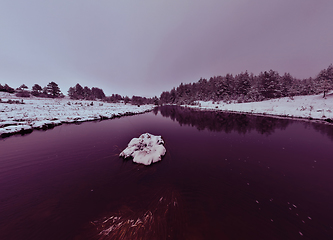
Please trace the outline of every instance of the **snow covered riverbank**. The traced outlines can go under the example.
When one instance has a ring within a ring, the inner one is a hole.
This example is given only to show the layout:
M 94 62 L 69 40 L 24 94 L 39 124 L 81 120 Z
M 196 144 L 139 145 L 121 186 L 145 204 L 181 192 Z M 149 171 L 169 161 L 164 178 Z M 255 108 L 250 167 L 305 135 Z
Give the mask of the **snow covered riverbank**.
M 151 110 L 156 106 L 152 105 L 143 105 L 139 107 L 134 105 L 119 103 L 108 103 L 99 101 L 73 100 L 66 98 L 58 98 L 54 99 L 33 97 L 25 98 L 16 97 L 15 94 L 0 92 L 0 135 L 4 136 L 19 132 L 28 132 L 34 129 L 46 129 L 64 123 L 80 122 L 113 118 L 128 115 L 143 113 Z M 24 104 L 21 104 L 22 100 Z
M 318 95 L 296 96 L 292 99 L 288 97 L 276 99 L 269 100 L 260 102 L 238 103 L 213 102 L 211 101 L 206 102 L 202 101 L 199 102 L 199 106 L 188 106 L 186 107 L 197 108 L 204 110 L 215 110 L 257 114 L 288 117 L 297 118 L 316 119 L 321 120 L 333 119 L 333 91 L 324 98 L 322 94 Z
M 80 122 L 113 118 L 128 115 L 143 113 L 151 110 L 156 106 L 152 105 L 143 105 L 139 107 L 134 105 L 119 103 L 107 103 L 99 101 L 90 101 L 84 100 L 80 101 L 67 98 L 58 98 L 54 99 L 33 97 L 27 98 L 21 98 L 9 93 L 0 92 L 0 136 L 4 136 L 19 132 L 28 132 L 34 129 L 46 129 L 64 123 Z M 267 115 L 309 119 L 325 120 L 329 119 L 333 120 L 333 91 L 324 98 L 320 95 L 296 96 L 292 99 L 288 97 L 284 98 L 267 100 L 268 101 L 243 103 L 207 102 L 200 101 L 198 106 L 188 106 L 186 107 L 197 108 L 204 110 L 215 110 Z M 24 104 L 21 104 L 22 100 Z

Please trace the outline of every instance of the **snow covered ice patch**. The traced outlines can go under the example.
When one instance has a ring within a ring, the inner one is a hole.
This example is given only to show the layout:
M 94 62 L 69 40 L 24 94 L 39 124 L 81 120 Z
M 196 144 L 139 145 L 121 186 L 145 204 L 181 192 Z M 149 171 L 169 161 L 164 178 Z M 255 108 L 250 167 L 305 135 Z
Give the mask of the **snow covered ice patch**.
M 127 147 L 121 152 L 119 156 L 124 158 L 133 157 L 133 162 L 134 162 L 146 165 L 157 162 L 161 160 L 161 157 L 165 155 L 166 151 L 165 147 L 163 146 L 164 142 L 161 136 L 155 136 L 149 133 L 144 133 L 138 138 L 133 138 L 129 143 Z

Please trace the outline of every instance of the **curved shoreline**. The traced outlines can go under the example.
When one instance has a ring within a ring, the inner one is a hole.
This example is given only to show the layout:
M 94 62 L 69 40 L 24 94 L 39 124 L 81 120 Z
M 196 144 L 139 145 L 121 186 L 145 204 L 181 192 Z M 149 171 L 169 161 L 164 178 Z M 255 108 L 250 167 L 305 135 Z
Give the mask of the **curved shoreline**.
M 321 96 L 323 95 L 318 95 L 296 96 L 292 99 L 288 97 L 268 100 L 260 102 L 253 102 L 241 103 L 231 102 L 227 103 L 223 102 L 203 101 L 199 101 L 197 105 L 180 105 L 182 106 L 200 110 L 217 111 L 260 116 L 307 121 L 314 121 L 325 124 L 333 124 L 333 94 L 329 94 L 326 99 Z
M 211 111 L 228 113 L 235 114 L 242 114 L 254 116 L 258 116 L 265 117 L 281 119 L 285 119 L 297 121 L 305 121 L 318 123 L 323 124 L 333 125 L 333 119 L 327 118 L 323 119 L 319 119 L 302 117 L 293 116 L 285 115 L 278 115 L 263 113 L 256 113 L 237 111 L 226 110 L 216 109 L 212 109 L 204 108 L 206 109 L 201 108 L 191 107 L 183 105 L 180 106 L 200 111 Z
M 107 103 L 99 101 L 73 100 L 67 98 L 57 99 L 49 99 L 32 97 L 30 98 L 18 98 L 14 94 L 2 93 L 0 96 L 1 101 L 0 106 L 0 138 L 4 138 L 16 134 L 25 134 L 30 133 L 34 130 L 44 130 L 51 129 L 58 125 L 111 119 L 140 114 L 152 111 L 157 106 L 151 105 L 146 105 L 138 106 L 121 103 Z M 297 96 L 292 99 L 288 98 L 273 99 L 265 101 L 259 102 L 237 103 L 233 102 L 225 103 L 226 102 L 199 101 L 197 105 L 182 105 L 180 106 L 205 111 L 217 111 L 241 114 L 296 120 L 309 121 L 324 124 L 328 124 L 333 125 L 333 94 L 329 94 L 324 100 L 321 95 Z M 12 104 L 7 102 L 15 102 Z
M 28 134 L 32 133 L 35 130 L 41 130 L 45 131 L 49 129 L 53 129 L 54 127 L 59 126 L 65 124 L 80 124 L 86 122 L 109 120 L 110 120 L 127 116 L 130 116 L 142 114 L 153 111 L 153 108 L 140 112 L 126 112 L 122 114 L 115 114 L 111 117 L 105 116 L 100 115 L 100 118 L 88 119 L 77 119 L 69 121 L 49 120 L 45 120 L 43 124 L 38 124 L 38 126 L 28 125 L 27 124 L 21 125 L 20 124 L 14 125 L 10 125 L 0 128 L 0 130 L 4 128 L 6 131 L 6 127 L 9 131 L 0 134 L 0 138 L 6 138 L 14 135 L 21 134 L 22 136 Z
M 34 97 L 24 98 L 17 97 L 13 94 L 5 93 L 0 93 L 0 138 L 7 137 L 16 134 L 25 134 L 30 133 L 34 130 L 44 130 L 53 128 L 58 125 L 76 123 L 91 121 L 98 121 L 145 113 L 153 110 L 154 105 L 144 105 L 140 106 L 121 103 L 110 103 L 99 101 L 76 100 L 72 100 L 68 98 L 58 98 L 54 99 L 44 98 L 38 98 Z

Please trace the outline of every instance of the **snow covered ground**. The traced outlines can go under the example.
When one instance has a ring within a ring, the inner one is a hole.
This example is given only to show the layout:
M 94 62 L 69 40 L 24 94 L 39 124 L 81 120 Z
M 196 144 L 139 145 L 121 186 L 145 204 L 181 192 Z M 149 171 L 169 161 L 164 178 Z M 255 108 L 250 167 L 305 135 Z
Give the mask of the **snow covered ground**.
M 333 92 L 330 92 L 325 99 L 322 94 L 318 95 L 296 96 L 292 99 L 288 97 L 276 99 L 269 100 L 260 102 L 238 103 L 227 103 L 221 102 L 219 103 L 210 101 L 206 102 L 200 101 L 198 106 L 186 106 L 188 107 L 197 108 L 205 110 L 216 110 L 237 112 L 244 113 L 262 114 L 267 115 L 290 117 L 297 118 L 309 118 L 322 120 L 329 119 L 333 119 Z
M 107 103 L 99 101 L 76 100 L 72 100 L 68 98 L 59 98 L 55 99 L 34 97 L 24 98 L 16 97 L 15 94 L 0 92 L 0 135 L 6 135 L 18 132 L 28 132 L 33 130 L 31 129 L 44 129 L 65 123 L 80 122 L 111 118 L 134 114 L 142 113 L 153 109 L 155 105 L 143 105 L 139 107 L 135 105 L 119 103 Z M 20 104 L 23 100 L 24 104 Z M 8 103 L 10 102 L 17 102 L 15 103 Z

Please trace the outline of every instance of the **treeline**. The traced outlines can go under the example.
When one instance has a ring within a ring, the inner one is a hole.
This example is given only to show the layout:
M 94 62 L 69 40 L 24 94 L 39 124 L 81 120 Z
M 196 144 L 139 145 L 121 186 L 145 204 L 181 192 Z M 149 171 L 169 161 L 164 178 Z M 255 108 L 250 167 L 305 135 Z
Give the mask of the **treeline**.
M 99 88 L 95 87 L 90 88 L 86 86 L 82 87 L 78 82 L 74 87 L 70 87 L 68 91 L 68 95 L 71 99 L 80 100 L 94 100 L 98 99 L 107 102 L 113 103 L 122 102 L 126 104 L 129 103 L 137 106 L 148 104 L 152 104 L 159 105 L 159 100 L 156 96 L 152 98 L 148 98 L 139 96 L 133 96 L 130 98 L 127 96 L 124 97 L 118 94 L 113 94 L 110 96 L 106 96 L 103 90 Z M 36 84 L 33 85 L 31 90 L 28 90 L 28 88 L 24 83 L 19 87 L 15 89 L 11 87 L 7 84 L 3 85 L 0 84 L 0 91 L 4 92 L 15 93 L 19 97 L 29 97 L 32 95 L 38 97 L 49 97 L 53 98 L 64 97 L 60 90 L 59 86 L 54 82 L 50 82 L 48 85 L 42 88 L 40 85 Z
M 74 87 L 70 87 L 68 91 L 68 95 L 71 99 L 75 99 L 80 100 L 78 99 L 87 100 L 92 100 L 99 99 L 104 101 L 113 103 L 120 102 L 124 102 L 125 104 L 129 103 L 135 105 L 155 104 L 158 105 L 159 99 L 156 97 L 152 98 L 148 98 L 139 96 L 132 96 L 132 99 L 127 96 L 124 97 L 118 94 L 113 94 L 110 96 L 105 96 L 103 90 L 95 87 L 90 88 L 86 86 L 82 87 L 78 82 Z
M 137 106 L 151 104 L 157 105 L 159 104 L 159 100 L 156 96 L 152 98 L 148 98 L 139 96 L 132 96 L 131 98 L 127 96 L 124 97 L 118 94 L 111 94 L 113 95 L 104 98 L 103 100 L 107 102 L 112 103 L 122 102 L 126 104 L 129 103 L 133 105 L 139 105 Z
M 148 98 L 139 96 L 125 97 L 118 94 L 113 94 L 110 96 L 105 96 L 104 91 L 96 87 L 89 88 L 88 86 L 82 87 L 78 82 L 74 87 L 70 87 L 68 91 L 68 95 L 71 99 L 82 100 L 94 100 L 98 99 L 103 101 L 115 103 L 118 102 L 129 103 L 135 105 L 153 104 L 157 105 L 170 104 L 195 104 L 199 101 L 221 101 L 228 102 L 232 101 L 241 102 L 251 102 L 283 97 L 290 97 L 323 93 L 324 98 L 329 90 L 333 90 L 333 65 L 331 64 L 327 69 L 323 69 L 315 78 L 299 79 L 292 77 L 288 72 L 281 76 L 278 72 L 272 70 L 263 72 L 258 75 L 246 72 L 235 75 L 229 74 L 222 76 L 214 76 L 209 79 L 201 78 L 198 82 L 186 84 L 181 83 L 178 87 L 168 91 L 162 92 L 159 99 L 158 97 Z M 64 96 L 55 82 L 51 82 L 43 88 L 37 84 L 33 86 L 31 91 L 27 91 L 28 87 L 24 84 L 15 90 L 6 84 L 4 86 L 0 84 L 0 91 L 14 93 L 20 97 L 29 97 L 30 95 L 41 97 L 48 97 L 55 98 Z
M 3 86 L 0 84 L 0 92 L 5 92 L 14 93 L 15 91 L 16 90 L 12 88 L 6 84 Z
M 138 106 L 142 105 L 151 104 L 157 105 L 159 104 L 159 100 L 156 96 L 152 98 L 148 98 L 139 96 L 133 96 L 130 98 L 127 96 L 124 97 L 118 94 L 111 94 L 113 95 L 104 98 L 103 100 L 107 102 L 112 103 L 122 102 L 126 104 L 129 103 L 133 105 L 138 105 Z
M 21 97 L 30 97 L 30 95 L 41 97 L 56 98 L 60 97 L 64 97 L 64 96 L 61 92 L 59 86 L 54 82 L 50 82 L 49 84 L 42 88 L 40 85 L 36 84 L 33 85 L 31 91 L 27 90 L 29 88 L 24 84 L 23 84 L 19 87 L 15 89 L 11 87 L 9 87 L 6 83 L 3 87 L 0 83 L 0 91 L 5 92 L 12 93 L 16 93 L 16 96 Z
M 333 89 L 333 65 L 331 64 L 328 68 L 321 71 L 320 72 L 315 79 L 310 78 L 301 80 L 292 77 L 288 72 L 281 76 L 278 72 L 272 70 L 263 72 L 256 76 L 247 72 L 238 74 L 234 76 L 232 74 L 228 74 L 225 76 L 215 76 L 210 78 L 209 80 L 202 78 L 197 83 L 181 84 L 176 88 L 174 88 L 170 91 L 163 92 L 160 96 L 160 104 L 195 104 L 196 101 L 227 101 L 247 102 L 260 101 L 273 98 L 286 97 L 292 97 L 300 95 L 307 95 L 323 93 L 323 97 L 325 97 L 328 91 Z
M 83 88 L 80 84 L 76 84 L 74 87 L 70 87 L 68 91 L 68 96 L 72 99 L 78 99 L 76 100 L 82 99 L 87 100 L 104 99 L 105 97 L 104 91 L 102 89 L 95 87 L 90 88 L 86 86 Z
M 16 93 L 16 96 L 21 97 L 29 97 L 32 95 L 38 97 L 46 97 L 53 98 L 64 97 L 64 94 L 62 94 L 58 84 L 54 82 L 50 82 L 48 85 L 42 88 L 39 84 L 34 84 L 30 91 L 24 83 L 19 87 L 15 89 L 10 87 L 6 83 L 3 87 L 0 83 L 0 91 L 12 93 Z M 93 100 L 100 99 L 102 100 L 106 98 L 104 93 L 102 89 L 94 87 L 91 89 L 87 87 L 82 88 L 78 83 L 75 87 L 69 87 L 68 94 L 71 99 L 78 99 Z

